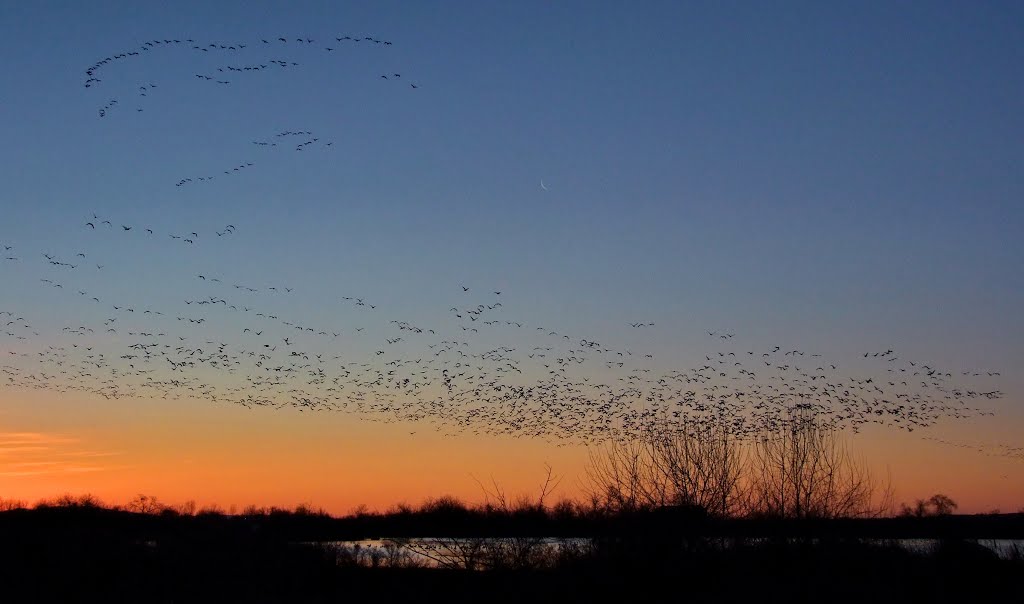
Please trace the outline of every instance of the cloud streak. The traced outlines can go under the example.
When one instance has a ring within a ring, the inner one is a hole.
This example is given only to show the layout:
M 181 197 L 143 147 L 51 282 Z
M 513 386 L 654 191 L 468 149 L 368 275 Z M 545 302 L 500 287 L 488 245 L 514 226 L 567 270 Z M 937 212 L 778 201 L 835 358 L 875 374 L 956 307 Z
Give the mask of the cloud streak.
M 103 458 L 109 458 L 123 454 L 123 451 L 105 451 L 78 448 L 82 439 L 62 434 L 38 432 L 12 432 L 0 432 L 0 477 L 9 478 L 26 478 L 46 475 L 77 474 L 100 472 L 126 466 L 112 466 L 98 462 Z

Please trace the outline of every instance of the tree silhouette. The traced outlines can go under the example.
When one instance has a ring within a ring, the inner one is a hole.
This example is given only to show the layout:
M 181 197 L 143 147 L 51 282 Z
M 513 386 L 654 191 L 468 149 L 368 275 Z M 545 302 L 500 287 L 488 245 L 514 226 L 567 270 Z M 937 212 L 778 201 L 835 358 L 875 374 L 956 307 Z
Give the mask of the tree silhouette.
M 883 490 L 880 503 L 875 502 L 877 487 L 870 471 L 865 463 L 853 457 L 841 435 L 836 429 L 822 423 L 817 413 L 808 407 L 796 407 L 785 422 L 780 421 L 776 429 L 763 433 L 754 446 L 751 485 L 751 512 L 758 516 L 793 518 L 830 518 L 880 516 L 890 507 L 890 492 L 888 488 Z
M 900 516 L 909 517 L 946 516 L 951 514 L 958 508 L 958 504 L 951 498 L 943 494 L 936 494 L 928 499 L 917 499 L 913 507 L 903 503 L 901 507 Z
M 744 493 L 741 486 L 750 453 L 729 430 L 725 417 L 703 422 L 687 421 L 681 423 L 655 422 L 639 438 L 607 444 L 591 451 L 587 471 L 587 487 L 593 499 L 600 502 L 608 511 L 623 512 L 638 511 L 667 506 L 696 506 L 715 516 L 729 516 L 740 512 L 744 506 Z

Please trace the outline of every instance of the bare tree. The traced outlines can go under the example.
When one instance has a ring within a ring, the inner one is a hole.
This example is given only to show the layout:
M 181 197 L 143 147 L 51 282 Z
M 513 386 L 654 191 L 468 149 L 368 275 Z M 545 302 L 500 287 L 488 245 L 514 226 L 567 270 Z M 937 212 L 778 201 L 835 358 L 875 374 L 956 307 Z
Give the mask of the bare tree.
M 606 444 L 590 451 L 586 473 L 589 493 L 611 511 L 632 511 L 670 505 L 699 506 L 712 515 L 725 516 L 737 513 L 744 508 L 743 480 L 749 460 L 748 448 L 732 433 L 725 417 L 670 422 L 656 421 L 636 439 Z
M 404 538 L 384 539 L 381 546 L 385 554 L 385 561 L 388 568 L 419 568 L 424 566 L 423 561 L 407 548 L 411 540 Z
M 929 500 L 935 515 L 942 516 L 952 514 L 955 509 L 958 508 L 958 504 L 949 497 L 943 494 L 934 494 Z
M 27 505 L 25 502 L 19 500 L 11 499 L 0 499 L 0 512 L 7 511 L 11 511 L 15 510 L 26 509 Z
M 195 500 L 188 500 L 176 507 L 176 511 L 181 515 L 186 516 L 193 516 L 196 514 L 197 506 Z
M 850 517 L 882 515 L 892 508 L 890 483 L 880 489 L 867 465 L 850 452 L 840 432 L 823 421 L 812 407 L 798 404 L 790 413 L 753 438 L 739 439 L 727 415 L 668 421 L 658 420 L 636 438 L 604 445 L 590 451 L 586 486 L 592 499 L 614 512 L 641 510 L 670 505 L 698 506 L 711 515 L 722 517 L 742 514 L 782 517 Z
M 585 489 L 589 491 L 592 500 L 608 510 L 617 512 L 642 510 L 667 503 L 665 483 L 654 466 L 648 445 L 639 437 L 629 440 L 606 443 L 588 452 L 588 463 L 586 467 Z
M 508 567 L 519 569 L 537 568 L 550 558 L 556 546 L 546 542 L 543 535 L 532 534 L 496 538 L 488 541 L 488 564 L 491 568 Z M 540 486 L 536 499 L 532 500 L 524 496 L 514 503 L 510 503 L 504 492 L 496 482 L 492 481 L 495 490 L 492 494 L 485 491 L 488 505 L 492 497 L 498 501 L 498 512 L 510 516 L 514 515 L 533 514 L 543 517 L 547 512 L 546 501 L 561 481 L 561 477 L 555 477 L 551 466 L 546 463 L 544 479 Z
M 654 485 L 664 503 L 675 505 L 698 506 L 714 516 L 728 516 L 740 511 L 744 499 L 741 486 L 748 460 L 748 451 L 728 428 L 728 424 L 722 419 L 701 422 L 685 421 L 670 428 L 663 424 L 651 430 L 647 439 L 647 447 L 653 471 Z
M 440 538 L 417 539 L 408 541 L 405 546 L 409 551 L 423 558 L 430 560 L 439 568 L 468 570 L 478 570 L 484 568 L 488 557 L 489 539 L 478 537 L 470 538 L 444 537 Z
M 905 517 L 910 516 L 917 517 L 950 515 L 959 506 L 954 500 L 943 494 L 936 494 L 927 500 L 921 499 L 916 500 L 915 504 L 912 508 L 906 504 L 902 504 L 900 515 Z
M 139 494 L 123 507 L 128 511 L 145 514 L 158 514 L 168 507 L 159 502 L 155 496 Z
M 64 494 L 53 500 L 41 500 L 34 505 L 35 508 L 59 507 L 62 508 L 89 508 L 94 509 L 103 507 L 102 501 L 94 495 L 90 494 L 85 494 L 76 496 L 71 494 Z
M 888 488 L 882 491 L 882 501 L 875 503 L 877 485 L 867 465 L 853 456 L 837 430 L 822 423 L 815 411 L 807 407 L 796 407 L 786 421 L 780 421 L 776 429 L 765 432 L 755 443 L 750 484 L 751 512 L 756 515 L 792 518 L 825 518 L 875 516 L 882 514 L 890 505 Z

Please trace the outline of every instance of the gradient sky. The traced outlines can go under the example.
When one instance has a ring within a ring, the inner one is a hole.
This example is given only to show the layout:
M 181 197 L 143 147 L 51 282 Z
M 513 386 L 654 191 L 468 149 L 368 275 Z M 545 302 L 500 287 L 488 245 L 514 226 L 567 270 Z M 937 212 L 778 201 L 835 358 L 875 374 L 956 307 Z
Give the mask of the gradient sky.
M 0 5 L 0 56 L 5 57 L 0 99 L 0 239 L 21 261 L 0 263 L 0 308 L 23 315 L 40 335 L 26 342 L 0 338 L 0 354 L 68 343 L 63 327 L 100 323 L 108 313 L 39 283 L 53 273 L 41 253 L 70 258 L 85 250 L 104 270 L 64 275 L 70 285 L 154 309 L 211 293 L 194 279 L 201 272 L 244 283 L 293 287 L 295 296 L 275 299 L 273 309 L 317 324 L 348 325 L 361 318 L 337 299 L 363 295 L 395 318 L 430 323 L 460 299 L 462 284 L 476 291 L 500 290 L 507 311 L 524 321 L 652 352 L 661 370 L 690 366 L 716 347 L 705 330 L 728 329 L 743 347 L 795 346 L 853 363 L 863 351 L 884 349 L 956 369 L 998 371 L 1003 398 L 986 404 L 996 416 L 937 425 L 926 435 L 983 447 L 1024 445 L 1024 319 L 1024 72 L 1024 6 L 1011 2 L 771 2 L 421 2 L 7 2 Z M 117 400 L 0 386 L 0 496 L 31 500 L 64 492 L 91 492 L 116 503 L 142 491 L 170 501 L 292 505 L 306 501 L 341 513 L 362 502 L 376 507 L 450 492 L 478 500 L 476 480 L 494 477 L 515 493 L 535 489 L 548 462 L 563 476 L 562 494 L 577 495 L 587 450 L 528 439 L 475 437 L 359 420 L 356 416 L 245 409 L 193 401 Z M 913 434 L 881 429 L 858 434 L 853 443 L 880 469 L 888 466 L 902 500 L 946 492 L 970 511 L 1024 507 L 1024 462 L 941 445 Z M 393 40 L 388 49 L 353 47 L 326 54 L 292 46 L 278 53 L 301 67 L 234 79 L 229 87 L 198 81 L 193 75 L 238 60 L 173 49 L 104 69 L 102 86 L 83 88 L 84 70 L 98 59 L 153 39 L 174 37 L 255 45 L 264 37 L 330 39 L 348 34 Z M 100 237 L 81 226 L 94 215 L 174 234 L 237 225 L 237 233 L 189 247 L 137 237 Z M 333 141 L 333 148 L 299 154 L 253 146 L 283 130 L 308 130 Z M 229 169 L 243 161 L 255 168 L 214 182 L 174 187 L 182 178 Z M 233 339 L 237 324 L 210 324 L 203 335 Z M 347 354 L 370 354 L 371 344 L 345 343 Z M 138 98 L 139 83 L 156 83 L 158 93 Z M 96 110 L 114 97 L 120 104 L 101 119 Z M 635 321 L 656 321 L 657 330 L 629 329 Z

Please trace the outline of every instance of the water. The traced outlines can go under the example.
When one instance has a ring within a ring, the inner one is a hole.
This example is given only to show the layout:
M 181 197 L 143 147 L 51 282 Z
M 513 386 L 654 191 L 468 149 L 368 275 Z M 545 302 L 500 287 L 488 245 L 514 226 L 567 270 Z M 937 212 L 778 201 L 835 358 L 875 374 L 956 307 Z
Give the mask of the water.
M 456 538 L 375 539 L 344 541 L 315 542 L 311 544 L 335 549 L 340 561 L 370 566 L 419 566 L 433 568 L 482 568 L 495 559 L 520 559 L 545 557 L 549 558 L 568 548 L 579 551 L 590 546 L 590 539 L 570 538 L 535 538 L 466 539 Z
M 339 559 L 371 566 L 398 565 L 432 567 L 481 567 L 489 555 L 516 553 L 523 555 L 556 555 L 562 550 L 569 548 L 578 551 L 584 551 L 592 545 L 589 539 L 575 538 L 565 539 L 548 537 L 525 539 L 468 539 L 446 538 L 384 539 L 318 542 L 312 544 L 335 548 L 339 554 Z M 994 552 L 1003 560 L 1024 555 L 1024 540 L 1004 539 L 977 539 L 967 541 L 984 547 Z M 913 552 L 926 553 L 934 550 L 941 542 L 937 539 L 864 539 L 863 542 L 879 545 L 894 544 Z M 747 543 L 758 543 L 761 539 L 749 539 Z

